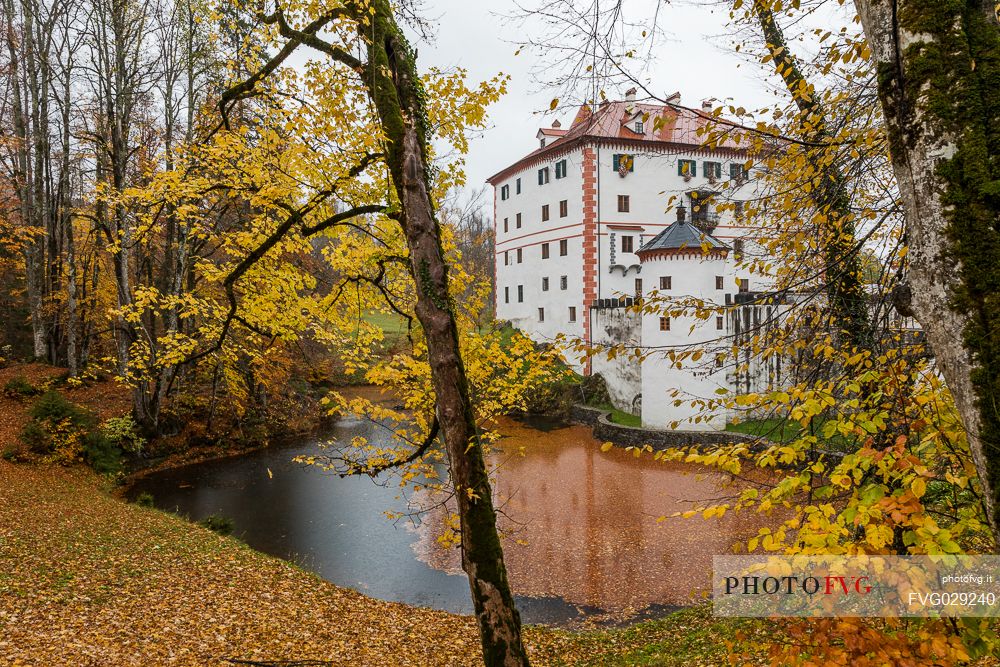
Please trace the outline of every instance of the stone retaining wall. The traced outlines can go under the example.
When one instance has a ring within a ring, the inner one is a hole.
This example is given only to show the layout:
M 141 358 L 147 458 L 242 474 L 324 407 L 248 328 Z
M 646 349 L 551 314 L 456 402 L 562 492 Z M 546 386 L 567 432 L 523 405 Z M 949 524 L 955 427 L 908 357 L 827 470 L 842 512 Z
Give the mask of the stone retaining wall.
M 627 426 L 610 422 L 610 413 L 600 409 L 577 404 L 572 407 L 569 414 L 570 421 L 591 426 L 596 439 L 623 447 L 649 445 L 657 450 L 696 445 L 712 446 L 747 443 L 752 451 L 761 451 L 775 444 L 766 439 L 736 432 L 720 431 L 655 430 Z M 807 453 L 807 460 L 813 462 L 821 456 L 831 459 L 841 459 L 845 454 L 841 452 L 818 449 Z
M 653 430 L 617 424 L 609 420 L 609 414 L 603 410 L 581 405 L 574 405 L 570 412 L 570 419 L 577 423 L 589 425 L 593 428 L 594 437 L 602 441 L 609 442 L 619 446 L 630 446 L 649 445 L 656 449 L 664 449 L 696 445 L 712 445 L 733 444 L 741 442 L 752 443 L 760 439 L 744 434 L 722 431 Z

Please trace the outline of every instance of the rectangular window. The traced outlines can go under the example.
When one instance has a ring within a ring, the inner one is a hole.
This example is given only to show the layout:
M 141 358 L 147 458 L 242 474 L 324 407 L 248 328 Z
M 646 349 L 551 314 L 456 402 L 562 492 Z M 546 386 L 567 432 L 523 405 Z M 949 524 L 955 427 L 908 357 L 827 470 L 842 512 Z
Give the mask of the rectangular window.
M 501 200 L 507 200 L 509 197 L 509 185 L 503 185 L 501 188 Z
M 549 278 L 547 277 L 543 277 L 541 282 L 542 286 L 542 291 L 548 291 L 549 289 Z
M 735 261 L 742 261 L 744 254 L 744 241 L 741 239 L 735 239 L 733 245 L 734 255 Z
M 670 331 L 670 317 L 659 317 L 659 329 L 662 331 Z
M 561 200 L 559 204 L 559 213 L 560 217 L 568 217 L 568 200 Z
M 739 182 L 747 181 L 748 176 L 748 172 L 744 164 L 738 163 L 730 163 L 729 170 L 730 179 Z
M 576 307 L 569 307 L 569 322 L 576 322 Z
M 697 176 L 697 163 L 693 160 L 685 160 L 683 159 L 678 161 L 678 175 L 685 177 L 693 177 Z
M 568 256 L 568 240 L 564 239 L 560 241 L 559 247 L 560 251 L 560 256 Z
M 560 277 L 560 289 L 562 290 L 566 290 L 568 285 L 567 275 L 566 277 L 565 275 Z
M 724 289 L 724 276 L 715 276 L 715 287 L 718 291 Z
M 549 214 L 549 205 L 542 205 L 541 218 L 542 221 L 548 221 L 550 217 Z
M 510 290 L 508 285 L 504 289 L 505 299 L 505 303 L 510 303 Z
M 613 170 L 622 175 L 629 172 L 634 172 L 634 159 L 632 155 L 628 154 L 613 154 Z
M 520 194 L 521 192 L 521 178 L 517 178 L 516 181 L 515 186 L 515 190 L 516 194 Z
M 544 242 L 541 246 L 541 255 L 542 259 L 549 259 L 549 244 Z
M 739 286 L 738 291 L 741 293 L 749 293 L 749 280 L 745 278 L 740 278 L 742 279 L 738 279 L 738 284 Z
M 549 183 L 550 178 L 549 167 L 545 167 L 538 170 L 538 184 L 543 185 Z
M 635 293 L 636 297 L 641 297 L 643 293 L 643 284 L 641 278 L 635 278 Z
M 555 178 L 558 179 L 565 178 L 567 173 L 567 162 L 565 159 L 558 161 L 555 165 Z
M 629 195 L 618 195 L 617 199 L 618 207 L 618 212 L 629 212 L 630 208 L 630 199 Z
M 716 329 L 721 331 L 724 327 L 724 318 L 721 316 L 717 316 L 716 319 Z
M 523 285 L 519 285 L 517 286 L 518 298 L 518 302 L 523 302 L 524 298 L 523 300 L 524 294 Z
M 517 212 L 516 217 L 516 228 L 520 229 L 522 226 L 522 214 Z
M 703 162 L 704 175 L 711 181 L 721 179 L 722 170 L 722 166 L 720 162 L 708 161 Z
M 635 121 L 633 126 L 634 130 L 637 134 L 644 134 L 644 123 L 640 120 Z
M 544 308 L 538 308 L 538 318 L 539 322 L 544 322 L 545 315 L 544 312 Z
M 630 235 L 626 235 L 621 237 L 621 248 L 622 252 L 626 252 L 630 253 L 634 252 L 634 237 Z
M 516 252 L 517 259 L 517 263 L 522 263 L 523 257 L 523 255 L 522 248 L 518 248 Z
M 509 232 L 509 218 L 504 218 L 504 222 L 503 224 L 505 234 Z
M 504 265 L 506 266 L 510 264 L 509 257 L 509 251 L 504 251 Z
M 672 287 L 672 276 L 661 276 L 659 280 L 660 290 L 670 290 Z

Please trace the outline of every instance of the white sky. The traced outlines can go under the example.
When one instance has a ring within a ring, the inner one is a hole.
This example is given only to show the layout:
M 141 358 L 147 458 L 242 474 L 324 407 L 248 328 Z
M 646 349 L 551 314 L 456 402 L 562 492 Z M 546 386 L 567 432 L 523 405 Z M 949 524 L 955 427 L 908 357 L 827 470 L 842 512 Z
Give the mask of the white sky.
M 473 141 L 467 160 L 468 189 L 482 187 L 486 178 L 537 147 L 536 131 L 558 117 L 565 127 L 573 117 L 569 110 L 556 111 L 553 116 L 538 114 L 539 110 L 547 111 L 554 94 L 552 90 L 540 90 L 540 84 L 532 75 L 534 55 L 525 50 L 515 57 L 516 43 L 524 37 L 519 26 L 499 16 L 515 10 L 512 0 L 427 0 L 424 14 L 438 27 L 435 43 L 417 43 L 419 67 L 463 67 L 468 70 L 470 83 L 481 81 L 503 71 L 511 76 L 508 94 L 490 110 L 492 127 Z M 654 54 L 656 65 L 649 89 L 667 94 L 676 90 L 681 92 L 683 104 L 697 107 L 704 98 L 731 99 L 750 110 L 773 101 L 771 90 L 757 67 L 747 64 L 733 51 L 731 39 L 727 37 L 728 10 L 710 1 L 692 4 L 671 4 L 661 9 L 660 24 L 667 27 L 667 37 Z M 621 98 L 624 91 L 609 91 L 608 98 Z

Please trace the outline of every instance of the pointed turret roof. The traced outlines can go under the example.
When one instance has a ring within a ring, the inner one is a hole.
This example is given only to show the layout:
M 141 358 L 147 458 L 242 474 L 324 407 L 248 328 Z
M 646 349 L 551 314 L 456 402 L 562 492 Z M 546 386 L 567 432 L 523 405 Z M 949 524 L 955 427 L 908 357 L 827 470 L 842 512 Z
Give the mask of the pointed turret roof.
M 705 248 L 723 250 L 728 250 L 729 246 L 703 231 L 695 225 L 680 218 L 670 225 L 638 249 L 637 253 L 641 253 L 659 250 L 673 250 L 686 248 L 697 249 Z

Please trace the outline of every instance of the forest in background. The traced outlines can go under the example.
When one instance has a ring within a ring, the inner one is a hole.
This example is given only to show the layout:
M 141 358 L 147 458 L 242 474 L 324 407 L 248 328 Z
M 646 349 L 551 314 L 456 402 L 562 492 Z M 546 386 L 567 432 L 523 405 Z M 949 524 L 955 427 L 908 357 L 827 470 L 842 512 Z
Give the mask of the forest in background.
M 3 6 L 4 43 L 0 67 L 4 96 L 0 110 L 1 290 L 0 305 L 5 359 L 35 359 L 66 368 L 69 378 L 118 377 L 127 385 L 137 425 L 148 435 L 177 433 L 195 417 L 202 438 L 243 428 L 281 429 L 281 415 L 317 412 L 322 389 L 344 381 L 364 381 L 359 358 L 393 349 L 407 331 L 406 290 L 374 295 L 375 274 L 394 270 L 382 256 L 350 254 L 378 223 L 366 208 L 351 231 L 337 236 L 319 230 L 271 249 L 267 270 L 249 268 L 282 215 L 320 208 L 330 216 L 351 209 L 351 196 L 334 191 L 338 179 L 369 166 L 363 162 L 320 176 L 301 173 L 312 152 L 331 162 L 364 146 L 328 135 L 293 155 L 281 154 L 304 135 L 290 122 L 295 110 L 279 96 L 242 100 L 221 117 L 221 96 L 233 84 L 251 77 L 266 61 L 268 44 L 256 28 L 254 12 L 232 3 L 114 0 L 6 1 Z M 448 184 L 441 193 L 441 215 L 452 236 L 454 261 L 461 257 L 478 291 L 490 283 L 493 232 L 476 195 L 462 201 Z M 486 295 L 474 317 L 484 325 L 492 298 Z M 369 146 L 380 131 L 356 122 L 350 130 L 368 134 Z M 353 98 L 336 110 L 349 115 Z M 398 335 L 382 342 L 385 327 Z

